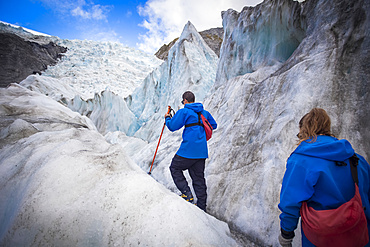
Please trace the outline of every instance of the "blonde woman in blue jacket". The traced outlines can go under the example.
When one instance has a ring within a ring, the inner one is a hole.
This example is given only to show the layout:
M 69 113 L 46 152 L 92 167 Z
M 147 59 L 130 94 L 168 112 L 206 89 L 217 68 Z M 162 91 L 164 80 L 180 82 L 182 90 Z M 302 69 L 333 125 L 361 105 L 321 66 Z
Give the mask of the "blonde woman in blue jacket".
M 354 150 L 351 145 L 347 140 L 339 140 L 332 135 L 331 130 L 331 122 L 329 117 L 325 110 L 318 108 L 314 108 L 301 119 L 299 125 L 300 130 L 298 135 L 299 141 L 299 145 L 287 160 L 286 171 L 283 180 L 280 197 L 280 202 L 278 206 L 281 211 L 280 218 L 281 234 L 279 237 L 279 241 L 282 246 L 291 246 L 294 235 L 294 230 L 297 228 L 302 202 L 306 201 L 308 206 L 318 210 L 335 209 L 347 202 L 354 196 L 355 190 L 355 185 L 351 173 L 349 162 L 349 158 L 355 154 Z M 369 186 L 370 174 L 370 166 L 362 156 L 356 154 L 359 158 L 357 169 L 358 171 L 359 189 L 367 221 L 368 230 L 370 221 L 370 205 L 369 200 L 370 190 Z M 314 246 L 307 238 L 302 230 L 302 246 Z

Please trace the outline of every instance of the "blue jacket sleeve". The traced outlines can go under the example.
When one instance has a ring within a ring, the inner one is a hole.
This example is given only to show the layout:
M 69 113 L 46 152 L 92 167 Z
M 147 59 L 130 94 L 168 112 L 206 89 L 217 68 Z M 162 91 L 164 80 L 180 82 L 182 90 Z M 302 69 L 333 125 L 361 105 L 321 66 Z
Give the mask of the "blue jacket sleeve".
M 282 229 L 289 232 L 294 231 L 297 227 L 298 222 L 300 215 L 300 209 L 303 201 L 305 201 L 312 197 L 314 193 L 314 187 L 317 181 L 319 174 L 312 173 L 307 170 L 304 165 L 305 161 L 304 159 L 293 159 L 290 157 L 287 162 L 287 167 L 284 176 L 280 196 L 280 202 L 278 206 L 282 213 L 280 215 L 280 225 Z
M 180 110 L 176 112 L 176 113 L 172 118 L 168 117 L 165 120 L 166 125 L 168 129 L 172 132 L 173 132 L 180 129 L 181 128 L 185 125 L 185 118 L 184 109 L 180 109 Z
M 213 130 L 217 129 L 217 124 L 213 117 L 212 116 L 208 111 L 203 111 L 207 114 L 203 114 L 211 125 L 213 129 Z

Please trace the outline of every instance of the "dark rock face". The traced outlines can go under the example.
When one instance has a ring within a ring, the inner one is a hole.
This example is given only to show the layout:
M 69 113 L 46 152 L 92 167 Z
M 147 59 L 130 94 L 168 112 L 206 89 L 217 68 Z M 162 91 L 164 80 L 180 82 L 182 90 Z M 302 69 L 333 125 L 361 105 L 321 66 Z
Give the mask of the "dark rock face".
M 168 54 L 168 53 L 171 48 L 176 42 L 179 39 L 177 38 L 176 38 L 167 45 L 165 44 L 155 53 L 155 57 L 156 55 L 159 59 L 166 60 L 167 60 Z
M 224 32 L 223 28 L 214 28 L 200 32 L 200 34 L 204 40 L 208 45 L 216 54 L 219 58 L 220 56 L 220 50 L 223 39 Z
M 66 53 L 67 48 L 59 46 L 51 42 L 47 44 L 40 44 L 35 42 L 27 41 L 16 35 L 11 33 L 0 33 L 0 87 L 5 87 L 12 83 L 18 83 L 25 79 L 28 75 L 40 73 L 46 69 L 48 65 L 52 65 L 56 63 L 57 59 L 61 57 L 61 53 Z
M 224 33 L 223 28 L 214 28 L 200 32 L 199 33 L 210 48 L 215 52 L 218 57 L 220 56 L 220 50 L 223 39 L 223 35 Z M 176 38 L 167 45 L 165 43 L 155 54 L 158 58 L 163 60 L 167 60 L 168 54 L 169 51 L 178 39 L 179 38 Z

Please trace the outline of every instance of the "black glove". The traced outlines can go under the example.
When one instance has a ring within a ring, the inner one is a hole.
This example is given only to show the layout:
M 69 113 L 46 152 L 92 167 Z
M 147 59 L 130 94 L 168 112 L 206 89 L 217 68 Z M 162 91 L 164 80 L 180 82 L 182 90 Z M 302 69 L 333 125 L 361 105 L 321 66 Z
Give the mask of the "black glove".
M 279 242 L 282 247 L 292 247 L 292 242 L 295 235 L 294 232 L 295 231 L 289 232 L 282 229 L 281 230 L 281 235 L 280 233 L 278 240 L 279 238 Z

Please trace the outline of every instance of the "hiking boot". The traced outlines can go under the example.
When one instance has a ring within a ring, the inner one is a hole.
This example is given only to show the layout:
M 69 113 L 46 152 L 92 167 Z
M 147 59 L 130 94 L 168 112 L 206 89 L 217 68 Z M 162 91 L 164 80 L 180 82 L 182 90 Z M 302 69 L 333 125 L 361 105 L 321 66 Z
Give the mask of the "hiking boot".
M 198 208 L 199 208 L 205 212 L 206 213 L 207 213 L 206 208 L 199 207 L 200 206 L 196 204 L 194 205 L 198 206 Z
M 193 195 L 192 195 L 191 191 L 184 191 L 181 195 L 182 198 L 191 203 L 195 202 L 194 201 Z

